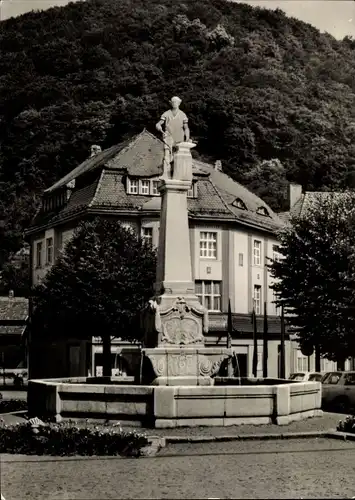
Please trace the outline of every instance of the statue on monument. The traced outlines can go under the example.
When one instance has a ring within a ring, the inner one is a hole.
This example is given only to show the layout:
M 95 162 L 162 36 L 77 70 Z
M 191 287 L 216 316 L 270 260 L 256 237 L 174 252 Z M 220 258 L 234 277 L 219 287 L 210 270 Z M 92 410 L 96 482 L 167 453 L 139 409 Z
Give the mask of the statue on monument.
M 178 143 L 185 142 L 190 142 L 190 132 L 188 124 L 188 119 L 185 113 L 179 109 L 180 105 L 182 101 L 179 97 L 175 96 L 170 99 L 171 108 L 163 113 L 159 121 L 156 125 L 156 129 L 163 135 L 164 149 L 164 175 L 171 170 L 171 164 L 173 160 L 173 154 L 174 148 Z

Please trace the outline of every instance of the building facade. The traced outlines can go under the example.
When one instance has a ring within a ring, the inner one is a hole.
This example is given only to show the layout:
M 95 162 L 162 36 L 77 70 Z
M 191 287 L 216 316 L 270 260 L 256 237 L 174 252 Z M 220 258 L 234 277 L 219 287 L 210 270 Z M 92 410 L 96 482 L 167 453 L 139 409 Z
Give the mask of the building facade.
M 241 358 L 244 375 L 251 375 L 253 349 L 251 313 L 254 306 L 258 320 L 259 363 L 258 371 L 262 376 L 262 317 L 266 302 L 269 319 L 269 376 L 279 376 L 280 322 L 274 302 L 273 283 L 268 267 L 273 259 L 278 259 L 277 232 L 283 225 L 283 221 L 258 197 L 223 173 L 219 161 L 214 166 L 193 159 L 193 183 L 188 195 L 188 204 L 192 268 L 196 293 L 210 313 L 210 330 L 207 336 L 207 345 L 224 345 L 226 334 L 228 299 L 231 301 L 234 328 L 232 346 Z M 41 207 L 27 233 L 31 251 L 31 279 L 33 285 L 39 284 L 72 236 L 79 221 L 92 216 L 115 218 L 125 226 L 129 227 L 154 246 L 158 244 L 161 199 L 158 190 L 158 180 L 162 173 L 163 157 L 163 144 L 158 138 L 144 130 L 141 134 L 126 142 L 102 151 L 96 147 L 95 153 L 75 169 L 44 192 Z M 286 376 L 294 369 L 290 342 L 286 337 Z M 96 366 L 94 359 L 91 370 L 95 374 Z

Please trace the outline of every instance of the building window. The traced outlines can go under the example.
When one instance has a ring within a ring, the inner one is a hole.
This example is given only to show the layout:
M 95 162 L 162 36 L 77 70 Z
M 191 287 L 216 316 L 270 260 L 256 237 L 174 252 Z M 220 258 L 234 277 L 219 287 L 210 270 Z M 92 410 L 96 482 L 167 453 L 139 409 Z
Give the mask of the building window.
M 329 360 L 325 358 L 321 358 L 321 371 L 324 372 L 329 372 L 336 371 L 337 367 L 337 363 L 333 361 Z
M 199 299 L 201 304 L 209 311 L 221 311 L 221 281 L 195 281 L 195 292 Z
M 253 298 L 254 300 L 254 304 L 255 314 L 260 315 L 261 313 L 261 286 L 259 285 L 254 285 L 254 294 Z
M 257 240 L 254 240 L 253 255 L 253 262 L 255 266 L 260 266 L 261 264 L 261 241 Z
M 50 237 L 46 239 L 46 263 L 47 265 L 51 265 L 53 262 L 53 239 L 54 238 Z
M 128 193 L 131 194 L 138 194 L 138 180 L 134 180 L 128 179 Z
M 43 244 L 42 242 L 38 242 L 36 246 L 36 266 L 37 268 L 41 268 L 42 266 L 42 256 Z
M 281 260 L 281 256 L 279 250 L 279 246 L 277 245 L 273 245 L 272 247 L 273 255 L 272 259 L 277 262 Z
M 245 204 L 239 197 L 232 202 L 232 206 L 233 206 L 240 209 L 245 210 L 247 209 Z
M 303 372 L 308 371 L 308 357 L 303 355 L 301 351 L 302 350 L 297 349 L 297 371 L 299 372 Z
M 152 246 L 153 238 L 153 228 L 151 227 L 143 227 L 142 230 L 142 239 L 147 243 Z
M 148 180 L 141 180 L 140 183 L 140 194 L 145 195 L 149 195 L 150 189 L 150 181 Z
M 152 181 L 152 194 L 155 195 L 159 195 L 158 186 L 159 181 Z
M 258 207 L 257 210 L 257 214 L 264 216 L 269 216 L 269 214 L 266 208 L 264 207 Z
M 200 232 L 200 258 L 217 259 L 217 232 Z
M 242 267 L 243 267 L 243 253 L 239 253 L 238 259 L 239 261 L 239 266 Z

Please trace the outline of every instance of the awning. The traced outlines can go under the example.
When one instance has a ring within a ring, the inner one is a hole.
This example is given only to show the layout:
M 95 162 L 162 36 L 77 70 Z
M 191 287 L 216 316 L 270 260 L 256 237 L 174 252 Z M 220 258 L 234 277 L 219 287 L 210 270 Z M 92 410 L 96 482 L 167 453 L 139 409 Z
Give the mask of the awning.
M 251 320 L 251 314 L 242 314 L 234 313 L 232 316 L 233 336 L 236 334 L 247 334 L 245 335 L 253 334 L 253 326 Z M 209 313 L 209 331 L 222 333 L 227 331 L 227 313 Z M 281 332 L 281 317 L 269 315 L 268 318 L 268 334 L 274 336 L 279 336 Z M 264 326 L 264 316 L 257 316 L 256 318 L 258 334 L 262 334 Z M 289 335 L 289 327 L 285 326 L 287 339 Z

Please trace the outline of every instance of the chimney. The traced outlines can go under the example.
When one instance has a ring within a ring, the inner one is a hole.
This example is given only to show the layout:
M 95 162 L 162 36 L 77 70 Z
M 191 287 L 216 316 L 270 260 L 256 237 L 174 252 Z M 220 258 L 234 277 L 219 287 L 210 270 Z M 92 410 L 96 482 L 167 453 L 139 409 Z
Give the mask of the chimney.
M 289 186 L 289 208 L 291 209 L 300 199 L 302 195 L 302 186 L 303 185 L 290 183 Z
M 92 144 L 91 149 L 90 157 L 92 157 L 96 155 L 102 151 L 100 146 L 98 145 L 93 145 Z
M 217 160 L 215 163 L 214 168 L 217 172 L 218 171 L 222 172 L 222 164 L 221 160 Z
M 14 297 L 14 291 L 13 290 L 9 290 L 9 296 L 8 294 L 9 299 L 15 298 Z

